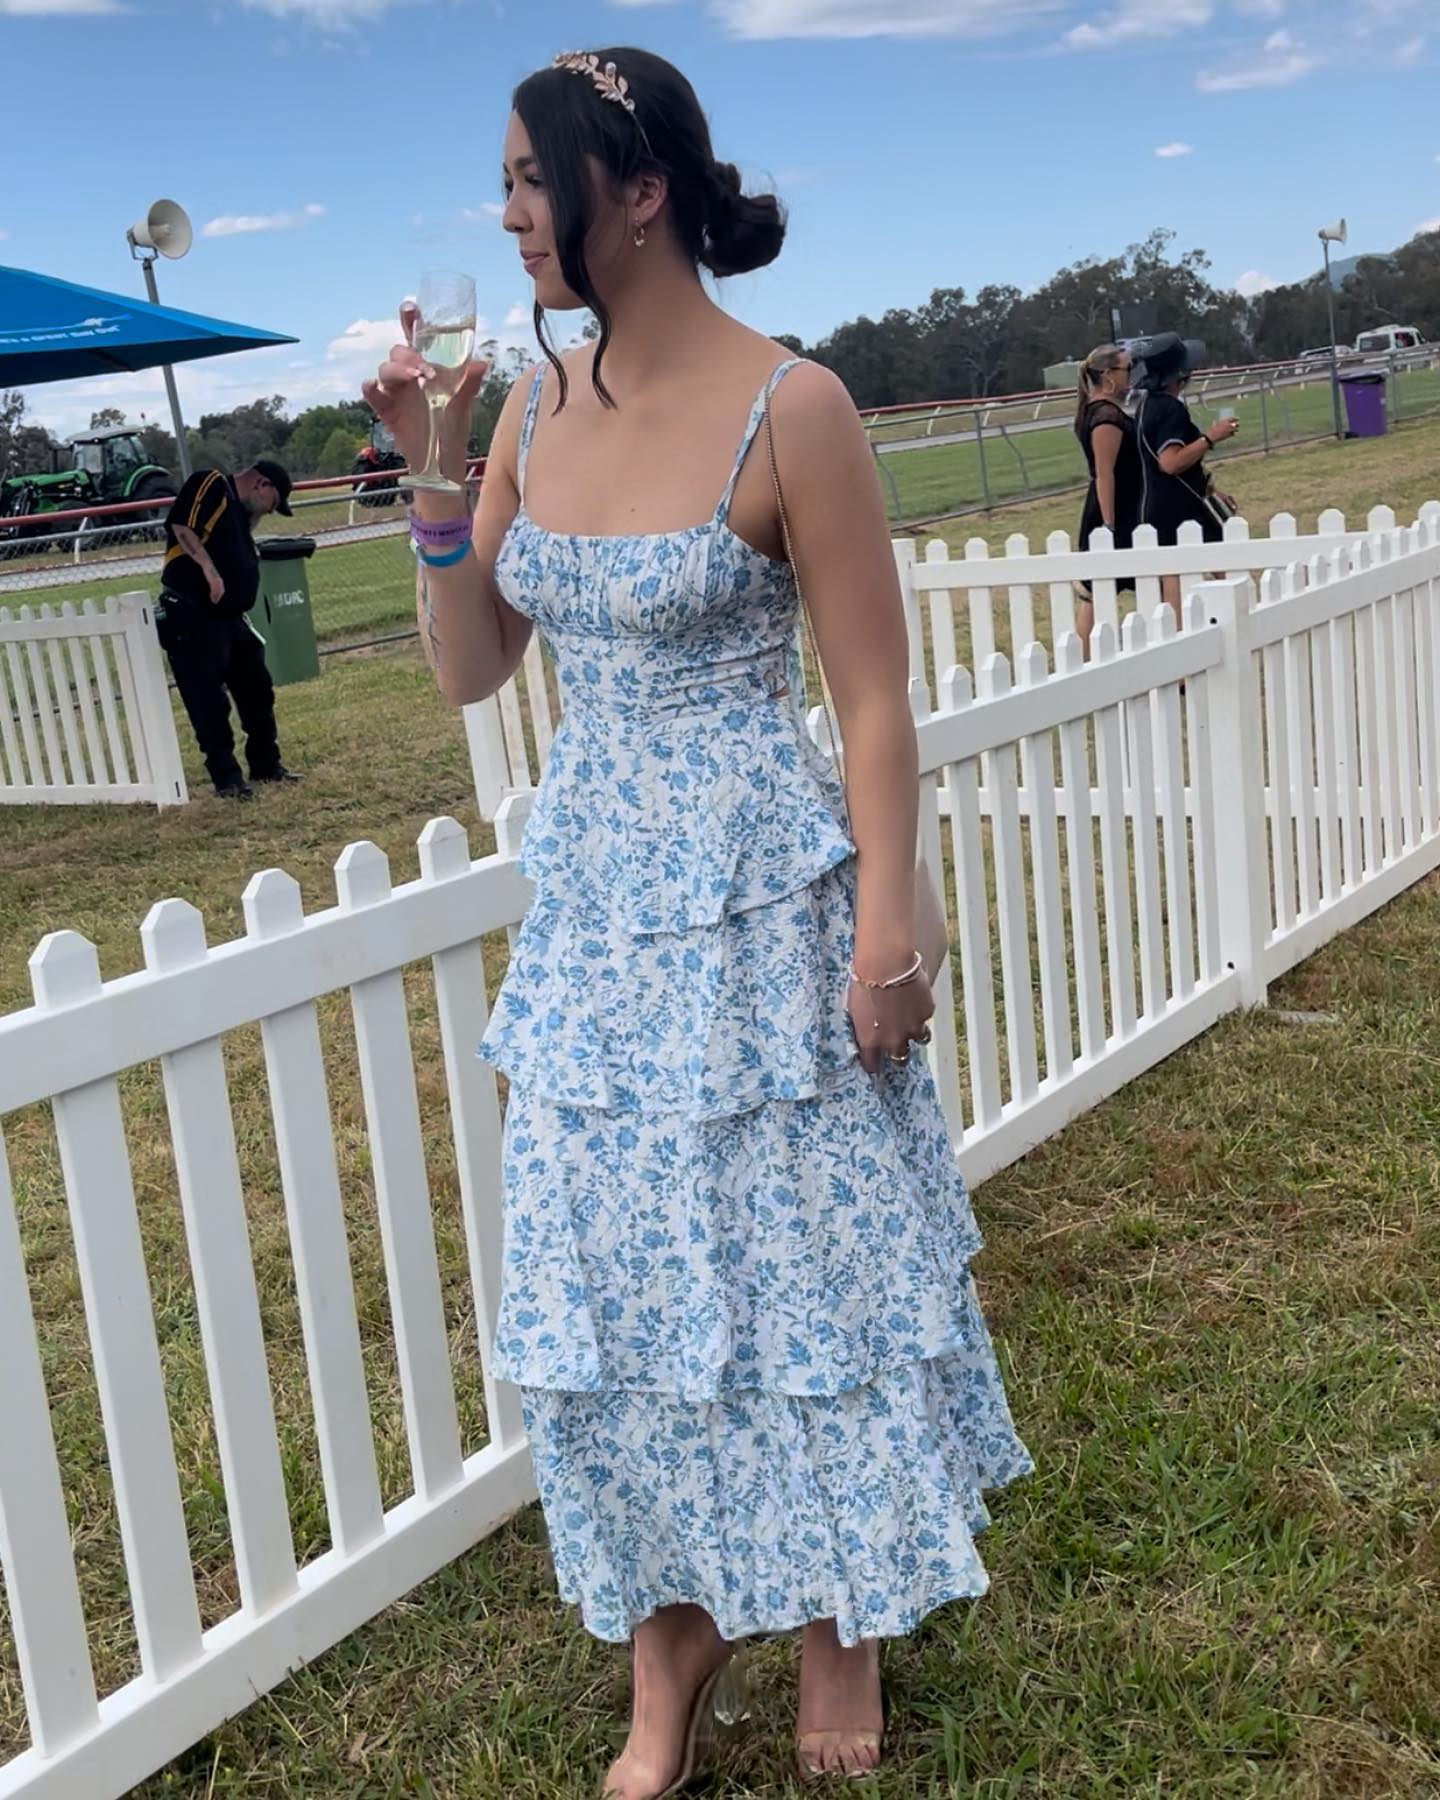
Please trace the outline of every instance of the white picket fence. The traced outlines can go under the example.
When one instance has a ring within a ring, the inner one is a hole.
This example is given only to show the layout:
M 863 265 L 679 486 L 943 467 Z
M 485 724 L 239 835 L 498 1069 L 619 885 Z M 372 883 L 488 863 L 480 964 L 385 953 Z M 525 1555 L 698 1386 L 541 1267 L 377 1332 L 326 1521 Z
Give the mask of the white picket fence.
M 150 596 L 133 593 L 76 606 L 0 609 L 0 804 L 148 802 L 160 807 L 185 804 L 187 791 Z
M 338 906 L 306 918 L 295 882 L 272 869 L 245 890 L 246 937 L 212 949 L 188 903 L 162 901 L 143 925 L 144 971 L 102 984 L 93 946 L 70 931 L 47 936 L 32 960 L 34 1006 L 0 1022 L 0 1117 L 47 1102 L 53 1117 L 114 1488 L 140 1672 L 100 1700 L 64 1497 L 76 1474 L 52 1424 L 10 1176 L 0 1147 L 0 1361 L 7 1395 L 0 1439 L 0 1549 L 29 1720 L 30 1745 L 0 1770 L 0 1800 L 111 1800 L 486 1534 L 533 1493 L 515 1394 L 484 1375 L 489 1441 L 468 1451 L 457 1432 L 453 1351 L 444 1329 L 425 1131 L 451 1134 L 465 1219 L 467 1280 L 481 1360 L 487 1362 L 497 1300 L 500 1219 L 499 1108 L 494 1077 L 473 1053 L 488 1016 L 482 938 L 519 922 L 529 897 L 514 855 L 530 795 L 501 805 L 498 854 L 472 863 L 459 826 L 439 820 L 421 837 L 421 878 L 395 890 L 375 846 L 353 845 L 337 864 Z M 1200 586 L 1178 633 L 1168 610 L 1097 629 L 1089 663 L 1066 635 L 1053 662 L 1042 643 L 986 659 L 976 691 L 963 667 L 945 671 L 938 710 L 913 682 L 922 771 L 921 842 L 949 870 L 957 950 L 941 984 L 932 1059 L 962 1169 L 977 1183 L 1237 1007 L 1261 1001 L 1276 974 L 1440 864 L 1440 518 L 1393 538 L 1339 547 L 1269 581 L 1262 604 L 1247 577 Z M 240 1597 L 230 1615 L 203 1631 L 125 1130 L 129 1072 L 160 1061 Z M 224 1038 L 259 1022 L 332 1547 L 299 1566 L 260 1323 L 233 1104 L 252 1143 L 267 1101 L 227 1089 Z M 338 1168 L 336 1097 L 327 1090 L 319 1003 L 348 995 L 399 1375 L 413 1492 L 387 1511 L 381 1503 Z M 420 987 L 433 994 L 447 1102 L 439 1126 L 418 1098 L 410 1023 Z
M 1119 630 L 1127 606 L 1152 616 L 1161 604 L 1163 577 L 1178 576 L 1183 594 L 1215 576 L 1263 575 L 1361 541 L 1394 535 L 1398 524 L 1392 508 L 1376 507 L 1359 528 L 1334 508 L 1321 514 L 1314 534 L 1299 534 L 1293 515 L 1275 515 L 1265 536 L 1252 536 L 1245 518 L 1229 520 L 1223 547 L 1204 543 L 1198 525 L 1183 526 L 1178 544 L 1161 546 L 1148 526 L 1137 532 L 1133 548 L 1114 550 L 1108 531 L 1094 533 L 1090 549 L 1073 547 L 1067 533 L 1053 532 L 1039 552 L 1022 533 L 1010 536 L 998 557 L 984 538 L 971 538 L 958 559 L 941 538 L 927 542 L 922 558 L 913 539 L 897 539 L 893 545 L 906 612 L 912 677 L 921 679 L 933 704 L 941 675 L 958 661 L 977 669 L 998 649 L 1015 661 L 1032 642 L 1043 642 L 1052 655 L 1064 634 L 1074 629 L 1079 581 L 1092 583 L 1097 622 Z M 533 637 L 521 673 L 493 697 L 464 709 L 481 817 L 492 819 L 506 795 L 527 791 L 538 783 L 558 721 L 560 706 Z M 1440 515 L 1439 500 L 1421 508 L 1421 521 Z M 1120 582 L 1133 582 L 1133 600 L 1126 601 Z
M 1210 578 L 1250 575 L 1258 582 L 1266 572 L 1306 566 L 1315 558 L 1366 540 L 1394 539 L 1399 524 L 1392 508 L 1378 505 L 1358 527 L 1335 508 L 1320 514 L 1314 534 L 1300 534 L 1292 514 L 1275 515 L 1265 536 L 1254 536 L 1243 516 L 1228 520 L 1222 544 L 1207 543 L 1194 522 L 1182 525 L 1176 545 L 1160 545 L 1152 528 L 1138 528 L 1131 548 L 1114 550 L 1108 530 L 1094 533 L 1089 548 L 1073 548 L 1066 532 L 1053 532 L 1038 551 L 1022 533 L 1008 537 L 999 556 L 981 537 L 968 540 L 962 557 L 953 556 L 944 540 L 927 541 L 922 555 L 912 540 L 898 540 L 895 549 L 910 636 L 912 675 L 924 675 L 934 695 L 939 675 L 958 659 L 978 669 L 996 648 L 1014 659 L 1033 641 L 1043 641 L 1052 654 L 1065 633 L 1074 630 L 1080 582 L 1091 585 L 1096 621 L 1119 629 L 1129 608 L 1152 617 L 1161 605 L 1164 577 L 1176 576 L 1183 596 Z M 1440 502 L 1430 502 L 1418 513 L 1417 524 L 1440 515 Z
M 1301 568 L 1267 573 L 1259 596 L 1247 577 L 1201 586 L 1187 598 L 1183 632 L 1167 609 L 1126 619 L 1122 654 L 1111 625 L 1098 626 L 1088 664 L 1068 633 L 1055 661 L 1034 641 L 1020 656 L 1017 683 L 1004 653 L 991 652 L 976 694 L 967 670 L 951 668 L 932 713 L 921 677 L 911 681 L 923 764 L 921 840 L 954 857 L 961 1012 L 941 1001 L 935 1055 L 952 1134 L 968 1179 L 982 1180 L 1237 1005 L 1257 1004 L 1285 970 L 1440 864 L 1440 515 L 1403 533 L 1334 549 Z

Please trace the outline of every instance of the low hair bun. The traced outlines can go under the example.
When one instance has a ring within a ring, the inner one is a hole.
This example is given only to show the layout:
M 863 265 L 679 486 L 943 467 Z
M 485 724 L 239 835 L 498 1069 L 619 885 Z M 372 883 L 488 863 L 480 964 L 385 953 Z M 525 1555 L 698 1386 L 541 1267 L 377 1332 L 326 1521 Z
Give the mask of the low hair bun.
M 739 169 L 732 163 L 716 161 L 711 170 L 711 198 L 707 213 L 699 261 L 719 278 L 745 273 L 767 265 L 778 257 L 786 235 L 786 219 L 783 207 L 775 194 L 745 195 Z

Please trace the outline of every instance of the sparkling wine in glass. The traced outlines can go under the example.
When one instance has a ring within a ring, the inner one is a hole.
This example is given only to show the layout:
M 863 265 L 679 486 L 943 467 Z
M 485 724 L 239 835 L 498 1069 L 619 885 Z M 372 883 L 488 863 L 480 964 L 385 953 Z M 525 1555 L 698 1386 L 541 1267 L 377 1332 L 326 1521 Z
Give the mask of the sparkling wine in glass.
M 425 467 L 407 478 L 408 485 L 428 491 L 455 494 L 465 492 L 463 486 L 449 479 L 440 468 L 441 426 L 444 412 L 466 377 L 474 348 L 476 324 L 476 292 L 474 279 L 456 271 L 425 271 L 421 283 L 411 324 L 411 344 L 434 372 L 421 383 L 429 407 L 429 443 Z

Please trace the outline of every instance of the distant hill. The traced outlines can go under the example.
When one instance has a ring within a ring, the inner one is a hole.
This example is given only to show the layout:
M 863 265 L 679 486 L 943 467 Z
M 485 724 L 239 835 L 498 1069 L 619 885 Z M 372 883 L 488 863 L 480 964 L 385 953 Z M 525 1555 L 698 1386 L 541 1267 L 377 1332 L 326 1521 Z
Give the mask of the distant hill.
M 1387 256 L 1394 253 L 1361 253 L 1339 261 L 1331 261 L 1331 285 L 1338 291 L 1347 277 L 1355 272 L 1359 262 L 1369 255 L 1382 255 Z

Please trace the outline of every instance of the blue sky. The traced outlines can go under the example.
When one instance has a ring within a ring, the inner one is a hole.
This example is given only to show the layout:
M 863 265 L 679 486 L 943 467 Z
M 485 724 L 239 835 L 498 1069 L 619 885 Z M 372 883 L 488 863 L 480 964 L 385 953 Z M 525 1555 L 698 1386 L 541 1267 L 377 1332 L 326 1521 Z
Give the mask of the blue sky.
M 1440 216 L 1439 0 L 0 0 L 0 45 L 10 177 L 0 188 L 0 261 L 103 287 L 140 292 L 123 231 L 159 195 L 179 200 L 198 227 L 191 255 L 159 269 L 163 300 L 295 335 L 300 346 L 191 365 L 178 372 L 186 416 L 278 391 L 295 407 L 353 393 L 393 333 L 387 321 L 427 265 L 471 269 L 493 331 L 528 344 L 528 285 L 496 218 L 500 142 L 513 82 L 559 50 L 635 41 L 671 57 L 696 81 L 721 154 L 780 189 L 792 208 L 792 242 L 773 269 L 724 285 L 726 303 L 757 327 L 815 338 L 851 316 L 922 302 L 936 286 L 1035 285 L 1068 260 L 1114 253 L 1158 224 L 1212 253 L 1216 279 L 1249 287 L 1303 275 L 1317 261 L 1317 227 L 1347 214 L 1353 249 L 1389 249 Z M 31 390 L 30 411 L 60 431 L 85 424 L 95 404 L 165 416 L 158 374 Z

